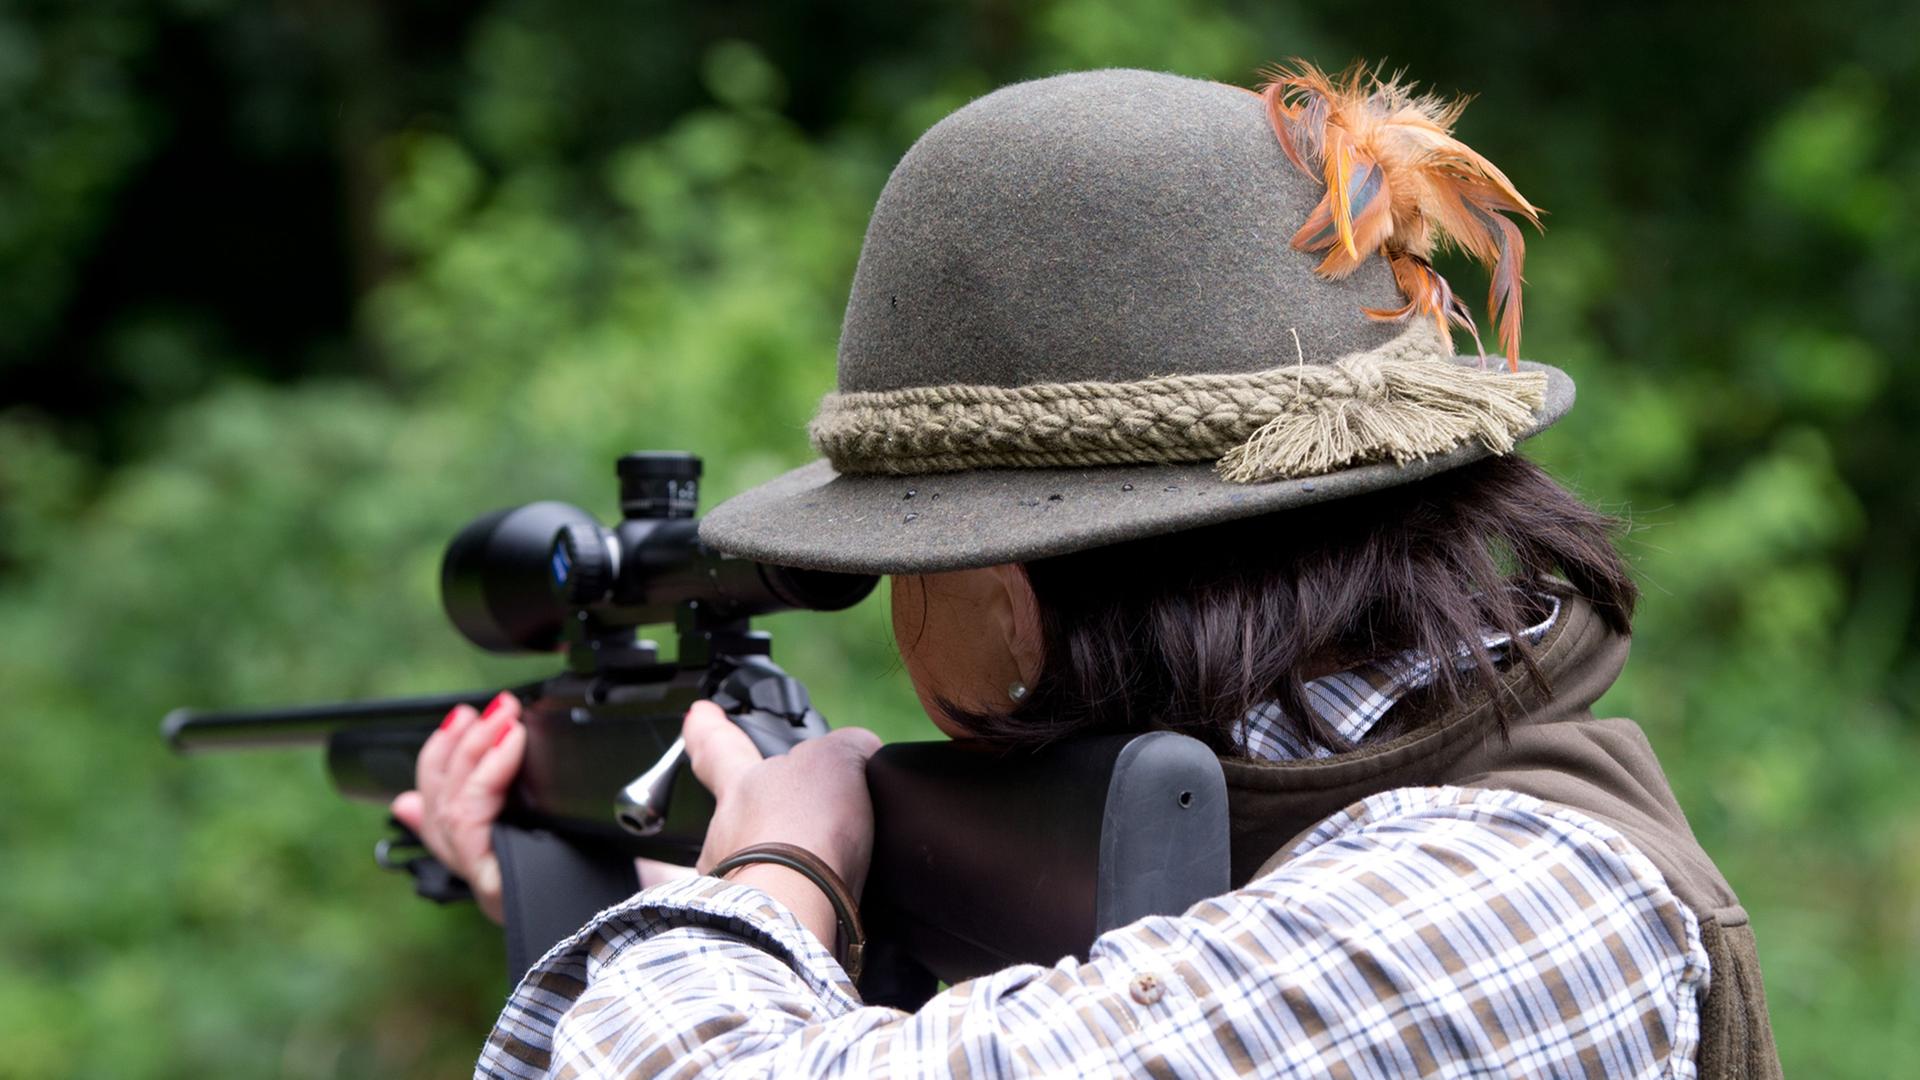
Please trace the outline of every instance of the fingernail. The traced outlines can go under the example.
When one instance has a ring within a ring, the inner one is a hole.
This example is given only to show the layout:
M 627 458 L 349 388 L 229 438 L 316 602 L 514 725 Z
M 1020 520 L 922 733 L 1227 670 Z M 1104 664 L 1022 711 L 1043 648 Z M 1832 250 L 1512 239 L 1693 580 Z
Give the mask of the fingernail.
M 439 726 L 438 730 L 445 731 L 455 723 L 461 708 L 457 706 L 448 712 Z
M 500 727 L 500 729 L 492 740 L 490 745 L 497 748 L 507 737 L 514 727 L 513 723 L 503 723 Z
M 503 705 L 506 697 L 506 692 L 502 691 L 491 700 L 481 715 L 482 721 L 491 719 Z

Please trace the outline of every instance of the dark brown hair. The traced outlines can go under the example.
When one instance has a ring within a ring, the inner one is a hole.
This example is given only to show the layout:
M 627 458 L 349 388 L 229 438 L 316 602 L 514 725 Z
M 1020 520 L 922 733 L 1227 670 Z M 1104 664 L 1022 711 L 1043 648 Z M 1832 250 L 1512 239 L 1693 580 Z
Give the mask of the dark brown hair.
M 1030 745 L 1084 732 L 1170 729 L 1192 735 L 1222 754 L 1239 752 L 1237 729 L 1250 710 L 1275 703 L 1309 745 L 1348 748 L 1307 706 L 1304 683 L 1313 676 L 1412 649 L 1429 656 L 1452 656 L 1464 642 L 1473 652 L 1471 665 L 1439 664 L 1425 700 L 1448 702 L 1476 688 L 1497 689 L 1501 673 L 1480 641 L 1488 629 L 1514 634 L 1539 618 L 1537 592 L 1511 586 L 1553 575 L 1572 587 L 1616 630 L 1627 632 L 1638 592 L 1611 538 L 1619 522 L 1588 507 L 1534 464 L 1513 455 L 1492 457 L 1405 485 L 1309 507 L 1033 561 L 1024 567 L 1041 611 L 1042 669 L 1025 697 L 1002 715 L 948 711 L 979 738 Z M 1532 658 L 1522 642 L 1517 660 L 1532 671 Z M 1503 721 L 1508 703 L 1495 696 Z

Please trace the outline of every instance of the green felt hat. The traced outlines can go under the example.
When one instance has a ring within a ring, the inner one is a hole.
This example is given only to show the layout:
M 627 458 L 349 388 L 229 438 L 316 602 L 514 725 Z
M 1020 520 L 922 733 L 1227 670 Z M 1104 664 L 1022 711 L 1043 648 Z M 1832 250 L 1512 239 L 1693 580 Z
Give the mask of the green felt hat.
M 1343 277 L 1324 277 L 1321 252 L 1344 240 L 1300 235 L 1330 190 L 1289 152 L 1318 168 L 1325 143 L 1282 148 L 1287 98 L 1160 73 L 1114 70 L 1063 75 L 1005 87 L 970 104 L 933 126 L 900 161 L 876 204 L 856 271 L 839 346 L 838 390 L 825 398 L 810 433 L 823 459 L 722 503 L 703 519 L 701 537 L 718 550 L 784 565 L 872 573 L 933 572 L 1016 562 L 1303 505 L 1395 485 L 1510 448 L 1563 416 L 1575 397 L 1571 379 L 1548 365 L 1458 355 L 1433 317 L 1385 315 L 1411 306 L 1397 281 L 1409 254 L 1370 232 Z M 1377 226 L 1393 171 L 1368 173 L 1364 153 L 1348 171 L 1356 229 Z

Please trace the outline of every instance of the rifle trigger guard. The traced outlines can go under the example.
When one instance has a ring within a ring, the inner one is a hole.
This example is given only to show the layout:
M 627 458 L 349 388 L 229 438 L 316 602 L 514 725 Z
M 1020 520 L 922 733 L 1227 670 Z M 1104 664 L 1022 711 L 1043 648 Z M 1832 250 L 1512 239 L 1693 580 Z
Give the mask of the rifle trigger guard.
M 394 831 L 394 835 L 379 840 L 374 847 L 374 861 L 383 871 L 408 873 L 412 878 L 416 895 L 443 904 L 473 900 L 473 894 L 468 884 L 428 852 L 419 837 L 396 819 L 389 818 L 388 824 Z M 416 853 L 408 855 L 395 855 L 409 851 Z
M 395 848 L 413 846 L 397 837 L 389 837 L 378 840 L 373 851 L 376 864 L 380 869 L 391 872 L 405 872 L 407 868 L 407 860 L 396 860 L 391 856 Z

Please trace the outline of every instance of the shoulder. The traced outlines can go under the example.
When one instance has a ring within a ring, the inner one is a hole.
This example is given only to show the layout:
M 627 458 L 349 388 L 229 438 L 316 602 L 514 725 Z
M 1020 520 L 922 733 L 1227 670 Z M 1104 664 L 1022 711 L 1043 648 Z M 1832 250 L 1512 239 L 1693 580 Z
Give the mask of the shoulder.
M 1254 941 L 1286 971 L 1280 980 L 1308 992 L 1280 1001 L 1313 1041 L 1339 1043 L 1325 1028 L 1355 1025 L 1394 1032 L 1391 1041 L 1418 1066 L 1424 1057 L 1512 1067 L 1517 1072 L 1587 1071 L 1613 1075 L 1692 1075 L 1708 969 L 1695 915 L 1675 897 L 1651 862 L 1605 823 L 1518 793 L 1444 788 L 1399 789 L 1374 796 L 1334 815 L 1298 842 L 1281 865 L 1237 892 L 1197 907 L 1189 915 L 1240 941 Z M 1363 1031 L 1346 1038 L 1373 1044 Z
M 1555 901 L 1560 913 L 1602 916 L 1623 907 L 1655 915 L 1668 945 L 1683 950 L 1699 941 L 1695 914 L 1678 900 L 1653 862 L 1618 830 L 1583 813 L 1517 792 L 1447 787 L 1393 789 L 1362 800 L 1323 821 L 1295 843 L 1275 872 L 1262 879 L 1315 877 L 1334 882 L 1365 876 L 1376 886 L 1398 879 L 1422 885 L 1430 894 L 1483 896 L 1534 894 Z M 1388 881 L 1373 881 L 1378 874 L 1390 874 Z
M 1695 914 L 1677 898 L 1653 863 L 1616 829 L 1585 814 L 1516 792 L 1444 787 L 1392 789 L 1351 805 L 1301 837 L 1278 868 L 1249 887 L 1298 894 L 1302 884 L 1311 882 L 1328 915 L 1338 915 L 1343 907 L 1416 904 L 1429 910 L 1441 902 L 1493 909 L 1518 936 L 1545 931 L 1547 922 L 1588 935 L 1632 931 L 1633 945 L 1649 954 L 1677 957 L 1704 956 Z

